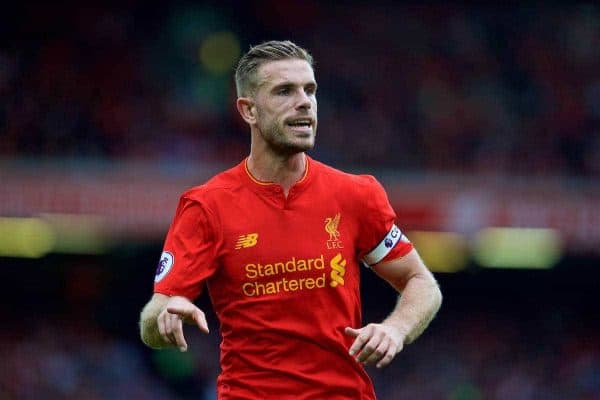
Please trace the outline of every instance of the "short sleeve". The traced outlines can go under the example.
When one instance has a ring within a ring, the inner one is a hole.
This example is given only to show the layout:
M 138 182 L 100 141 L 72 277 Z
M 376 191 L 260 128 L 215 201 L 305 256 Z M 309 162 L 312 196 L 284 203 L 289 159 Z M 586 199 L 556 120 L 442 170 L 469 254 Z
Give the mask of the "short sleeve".
M 180 200 L 174 219 L 167 234 L 162 252 L 155 275 L 154 292 L 172 296 L 176 295 L 185 297 L 191 300 L 196 299 L 201 294 L 204 281 L 214 273 L 216 268 L 215 255 L 215 230 L 210 213 L 199 202 L 183 196 Z
M 364 191 L 364 200 L 365 204 L 363 216 L 361 220 L 361 225 L 359 243 L 359 258 L 366 264 L 370 266 L 374 265 L 383 260 L 389 260 L 401 257 L 405 255 L 412 250 L 413 246 L 396 224 L 396 215 L 381 184 L 373 176 L 364 176 L 367 180 L 367 186 Z

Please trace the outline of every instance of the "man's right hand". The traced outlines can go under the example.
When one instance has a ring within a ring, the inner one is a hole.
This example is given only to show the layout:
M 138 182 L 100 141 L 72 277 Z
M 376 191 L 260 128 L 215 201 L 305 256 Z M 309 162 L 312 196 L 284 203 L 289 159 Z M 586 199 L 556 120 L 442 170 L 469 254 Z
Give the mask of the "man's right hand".
M 187 344 L 183 332 L 183 322 L 197 325 L 200 330 L 205 333 L 210 333 L 207 324 L 204 312 L 194 305 L 191 301 L 184 297 L 178 296 L 170 297 L 164 308 L 159 314 L 157 318 L 157 325 L 161 336 L 164 341 L 169 344 L 178 347 L 182 352 L 187 351 Z

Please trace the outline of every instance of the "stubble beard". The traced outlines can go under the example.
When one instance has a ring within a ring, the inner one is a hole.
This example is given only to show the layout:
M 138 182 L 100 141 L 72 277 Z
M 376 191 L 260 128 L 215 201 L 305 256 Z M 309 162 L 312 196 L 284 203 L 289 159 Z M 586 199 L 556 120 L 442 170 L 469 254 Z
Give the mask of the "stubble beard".
M 299 142 L 301 143 L 295 142 L 288 137 L 285 132 L 285 127 L 280 125 L 276 120 L 268 126 L 260 128 L 261 135 L 263 139 L 273 151 L 275 153 L 284 156 L 288 156 L 311 150 L 314 146 L 314 136 L 317 136 L 313 131 L 313 139 L 311 143 Z

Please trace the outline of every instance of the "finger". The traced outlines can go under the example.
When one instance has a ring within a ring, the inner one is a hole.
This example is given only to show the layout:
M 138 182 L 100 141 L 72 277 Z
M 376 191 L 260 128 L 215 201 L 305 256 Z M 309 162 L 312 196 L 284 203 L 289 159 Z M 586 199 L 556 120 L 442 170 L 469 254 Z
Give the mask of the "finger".
M 363 363 L 366 365 L 369 364 L 373 364 L 379 362 L 387 353 L 390 346 L 390 340 L 388 337 L 384 336 L 377 347 L 373 351 Z
M 174 342 L 177 346 L 183 352 L 187 350 L 187 344 L 184 337 L 183 330 L 183 322 L 178 315 L 172 315 L 171 321 L 172 325 L 172 335 Z
M 345 334 L 347 335 L 355 338 L 356 337 L 360 334 L 360 330 L 359 329 L 355 329 L 350 327 L 346 327 L 344 331 Z
M 192 315 L 194 310 L 192 309 L 181 307 L 176 307 L 171 306 L 167 307 L 167 312 L 171 314 L 175 314 L 179 315 L 183 317 Z
M 162 337 L 163 341 L 167 343 L 168 344 L 172 344 L 174 345 L 176 343 L 172 343 L 170 338 L 168 334 L 167 335 L 167 330 L 165 318 L 166 318 L 165 314 L 163 312 L 157 319 L 157 324 L 160 335 Z
M 358 363 L 359 362 L 365 363 L 373 354 L 379 346 L 382 340 L 383 335 L 374 332 L 369 340 L 363 347 L 362 351 L 358 355 L 356 359 Z
M 371 331 L 367 326 L 356 331 L 359 332 L 349 350 L 349 354 L 352 356 L 356 354 L 363 349 L 363 347 L 370 339 L 371 335 Z
M 165 336 L 167 340 L 167 343 L 169 343 L 174 346 L 178 346 L 177 345 L 174 334 L 173 335 L 174 328 L 174 324 L 173 317 L 177 317 L 175 315 L 167 313 L 165 313 L 165 318 L 164 316 L 165 324 Z
M 395 357 L 398 352 L 398 346 L 392 341 L 391 341 L 386 353 L 380 360 L 376 365 L 377 368 L 382 368 L 390 364 L 390 363 Z
M 205 315 L 200 309 L 197 309 L 192 315 L 193 318 L 197 325 L 201 331 L 207 334 L 209 333 L 209 330 Z
M 192 321 L 196 323 L 200 330 L 205 333 L 209 333 L 208 325 L 206 319 L 205 314 L 199 308 L 195 307 L 191 309 L 184 308 L 178 307 L 168 307 L 167 310 L 169 313 L 178 315 L 184 318 L 184 322 L 192 323 Z

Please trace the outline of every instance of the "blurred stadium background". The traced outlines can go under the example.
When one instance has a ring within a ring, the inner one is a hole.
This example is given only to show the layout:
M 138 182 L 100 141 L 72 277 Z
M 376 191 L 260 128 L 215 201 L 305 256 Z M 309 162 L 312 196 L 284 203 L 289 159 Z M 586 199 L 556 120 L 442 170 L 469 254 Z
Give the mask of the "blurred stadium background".
M 189 330 L 192 351 L 183 355 L 175 351 L 151 352 L 137 340 L 138 313 L 151 294 L 153 273 L 179 193 L 247 155 L 249 133 L 234 109 L 233 67 L 237 57 L 251 45 L 269 39 L 291 39 L 311 50 L 317 61 L 320 126 L 314 157 L 338 167 L 376 175 L 386 186 L 400 222 L 439 280 L 446 298 L 441 313 L 423 337 L 407 348 L 386 371 L 371 370 L 380 399 L 517 400 L 600 400 L 600 380 L 598 304 L 600 245 L 600 6 L 590 3 L 484 6 L 429 2 L 425 5 L 347 1 L 328 6 L 316 1 L 172 2 L 161 4 L 127 0 L 109 6 L 20 2 L 3 8 L 0 18 L 0 270 L 4 280 L 0 350 L 0 399 L 212 399 L 218 369 L 217 336 L 202 337 Z M 381 319 L 394 303 L 394 293 L 364 270 L 364 320 Z M 216 325 L 207 298 L 200 299 L 214 332 Z

